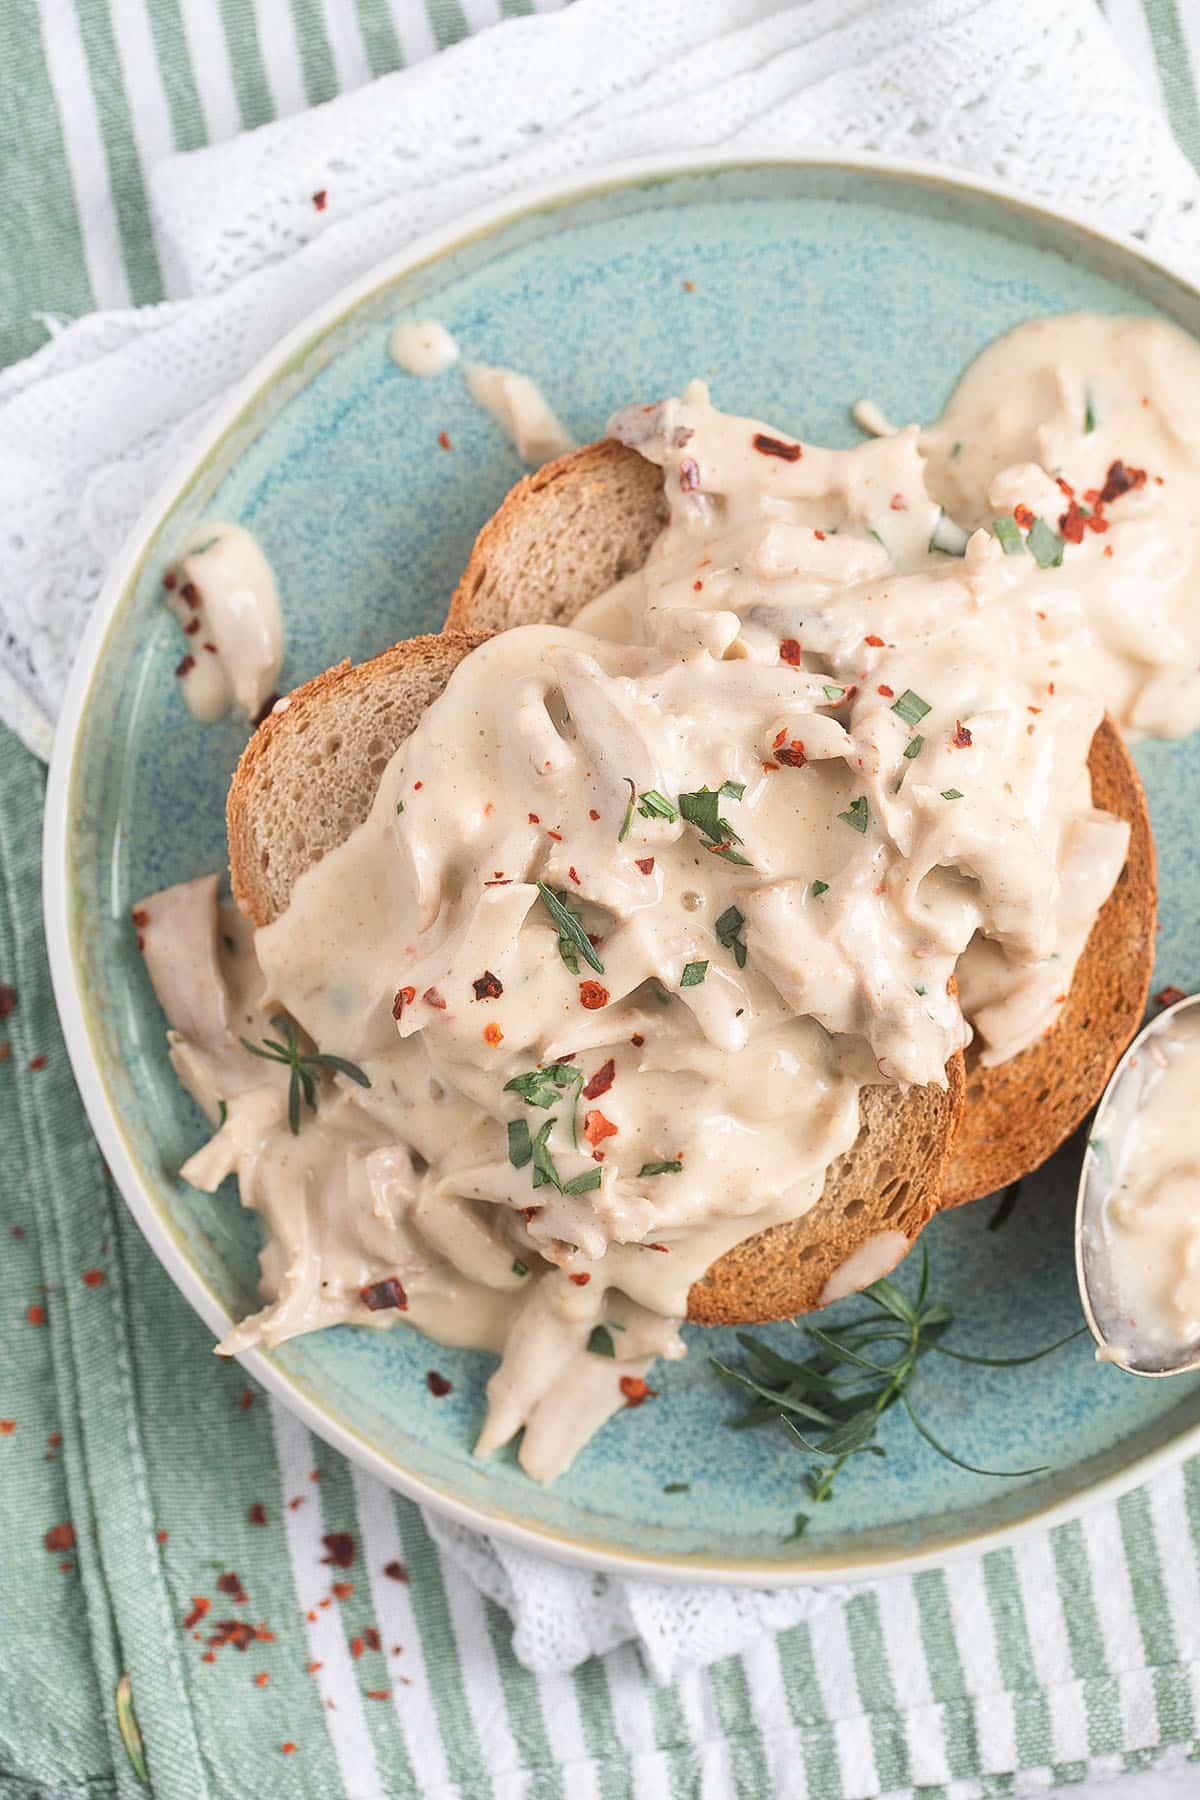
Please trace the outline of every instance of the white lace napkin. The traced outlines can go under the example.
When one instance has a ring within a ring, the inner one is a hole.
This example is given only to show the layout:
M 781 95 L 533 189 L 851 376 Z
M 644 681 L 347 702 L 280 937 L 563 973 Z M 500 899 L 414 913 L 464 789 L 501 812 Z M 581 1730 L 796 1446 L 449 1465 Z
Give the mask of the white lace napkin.
M 724 0 L 581 0 L 562 13 L 507 22 L 424 64 L 222 145 L 165 160 L 150 176 L 173 300 L 155 307 L 48 324 L 52 339 L 39 354 L 0 376 L 0 717 L 46 756 L 71 656 L 110 559 L 144 503 L 232 382 L 304 315 L 381 258 L 466 210 L 534 183 L 650 152 L 721 146 L 870 150 L 937 161 L 1008 181 L 1139 236 L 1200 270 L 1200 183 L 1089 0 Z M 657 1677 L 730 1653 L 827 1603 L 832 1591 L 731 1592 L 640 1583 L 568 1570 L 431 1519 L 439 1543 L 515 1618 L 517 1654 L 536 1669 L 561 1668 L 634 1636 Z M 318 213 L 310 196 L 324 187 L 330 203 Z

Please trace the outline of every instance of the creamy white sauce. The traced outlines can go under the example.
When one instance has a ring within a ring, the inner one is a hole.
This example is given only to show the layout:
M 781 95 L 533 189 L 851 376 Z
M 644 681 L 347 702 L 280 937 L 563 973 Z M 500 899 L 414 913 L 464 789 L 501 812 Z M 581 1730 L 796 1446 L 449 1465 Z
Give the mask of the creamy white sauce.
M 576 443 L 553 412 L 541 391 L 529 376 L 508 369 L 475 363 L 468 365 L 464 372 L 468 389 L 474 401 L 488 413 L 513 444 L 521 460 L 533 468 L 567 453 Z
M 679 1357 L 689 1285 L 733 1244 L 814 1204 L 831 1160 L 854 1140 L 864 1082 L 941 1083 L 947 1058 L 976 1031 L 987 1061 L 1004 1061 L 1053 1025 L 1092 922 L 1122 868 L 1129 828 L 1093 808 L 1085 759 L 1106 698 L 1134 691 L 1149 655 L 1141 636 L 1112 630 L 1108 584 L 1127 547 L 1124 507 L 1138 505 L 1127 605 L 1190 527 L 1170 497 L 1191 466 L 1184 442 L 1139 421 L 1149 475 L 1100 508 L 1110 530 L 1082 532 L 1055 568 L 981 530 L 964 542 L 940 508 L 954 489 L 965 522 L 1029 501 L 1052 525 L 1067 500 L 1044 470 L 995 471 L 991 436 L 1018 391 L 1029 415 L 1003 426 L 1023 457 L 1044 421 L 1046 395 L 1025 383 L 1028 326 L 970 370 L 942 425 L 833 453 L 713 409 L 700 383 L 679 400 L 625 410 L 610 429 L 662 467 L 671 518 L 642 570 L 584 609 L 573 629 L 527 626 L 492 639 L 467 658 L 386 769 L 367 821 L 299 880 L 284 916 L 230 952 L 216 931 L 214 885 L 149 899 L 140 929 L 184 1080 L 222 1129 L 183 1173 L 206 1189 L 232 1171 L 266 1224 L 261 1313 L 237 1326 L 223 1349 L 275 1342 L 333 1320 L 414 1324 L 435 1338 L 499 1351 L 479 1453 L 522 1433 L 522 1466 L 549 1479 L 616 1408 L 637 1401 L 653 1356 Z M 1052 338 L 1068 386 L 1103 370 L 1111 458 L 1133 463 L 1117 423 L 1132 418 L 1127 382 L 1166 410 L 1197 349 L 1175 333 L 1155 386 L 1138 349 L 1146 321 L 1082 321 Z M 286 1074 L 236 1048 L 283 1010 L 321 1051 L 352 1059 L 371 1086 L 324 1071 L 297 1138 L 286 1124 Z M 905 1249 L 901 1233 L 881 1231 L 831 1278 L 824 1301 L 876 1279 Z M 538 880 L 567 898 L 604 968 L 567 967 Z M 1156 729 L 1174 730 L 1191 672 L 1179 664 L 1137 708 Z M 1057 415 L 1054 451 L 1071 482 L 1101 426 Z M 680 796 L 723 785 L 713 839 L 680 815 Z M 555 1062 L 564 1065 L 535 1105 L 505 1084 Z M 530 1140 L 544 1127 L 554 1176 L 536 1187 Z M 372 1311 L 365 1295 L 397 1279 L 407 1305 Z M 180 995 L 174 942 L 190 957 Z
M 388 354 L 392 362 L 410 374 L 419 377 L 430 377 L 445 371 L 458 359 L 459 349 L 456 340 L 443 324 L 432 320 L 404 320 L 394 328 L 388 339 Z
M 270 566 L 251 534 L 239 525 L 204 522 L 193 531 L 191 544 L 171 573 L 173 584 L 166 599 L 184 634 L 185 651 L 176 671 L 188 709 L 200 721 L 215 722 L 233 707 L 254 721 L 278 682 L 284 648 L 283 622 L 277 589 Z
M 1200 1343 L 1200 1006 L 1183 1008 L 1164 1028 L 1149 1035 L 1129 1061 L 1097 1127 L 1090 1153 L 1091 1176 L 1106 1189 L 1100 1220 L 1104 1257 L 1113 1287 L 1104 1307 L 1106 1330 L 1119 1334 L 1108 1359 L 1152 1364 Z
M 876 437 L 887 437 L 895 435 L 897 429 L 876 403 L 867 398 L 862 398 L 855 402 L 851 409 L 851 415 L 857 425 L 868 435 Z

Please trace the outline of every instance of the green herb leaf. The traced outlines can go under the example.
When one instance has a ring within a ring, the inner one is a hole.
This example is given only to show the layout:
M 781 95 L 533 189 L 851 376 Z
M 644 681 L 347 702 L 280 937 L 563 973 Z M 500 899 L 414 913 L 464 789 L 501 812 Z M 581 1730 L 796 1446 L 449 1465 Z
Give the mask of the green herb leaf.
M 721 843 L 727 840 L 739 844 L 741 839 L 728 822 L 719 816 L 719 800 L 727 792 L 727 784 L 715 790 L 706 786 L 697 791 L 679 794 L 679 808 L 684 819 L 695 826 L 714 843 Z
M 218 1103 L 219 1113 L 219 1126 L 223 1127 L 227 1121 L 228 1115 L 228 1109 L 227 1102 L 223 1099 L 219 1099 Z
M 553 1185 L 561 1193 L 562 1184 L 548 1147 L 548 1140 L 556 1120 L 548 1119 L 539 1129 L 531 1144 L 531 1152 L 533 1168 L 532 1184 L 535 1189 L 547 1184 Z
M 838 814 L 839 818 L 861 834 L 865 834 L 869 821 L 868 799 L 864 794 L 853 799 L 850 803 L 849 809 Z
M 639 1178 L 645 1178 L 670 1173 L 682 1172 L 683 1164 L 681 1160 L 660 1160 L 643 1163 L 639 1171 Z
M 792 1541 L 802 1536 L 805 1532 L 810 1521 L 810 1515 L 799 1511 L 794 1518 L 792 1531 L 788 1535 L 786 1541 Z
M 673 822 L 680 816 L 675 806 L 657 790 L 652 789 L 641 793 L 637 810 L 643 817 L 664 819 L 668 822 Z
M 396 803 L 395 812 L 397 816 L 403 813 L 405 809 L 405 804 L 403 800 L 401 800 Z
M 597 973 L 604 973 L 604 966 L 587 936 L 579 917 L 569 906 L 563 896 L 540 881 L 535 885 L 559 933 L 559 953 L 571 973 L 578 974 L 578 964 L 574 957 L 576 950 Z
M 239 1040 L 243 1048 L 256 1057 L 280 1063 L 289 1068 L 288 1113 L 289 1127 L 293 1135 L 300 1135 L 303 1101 L 315 1112 L 318 1071 L 327 1067 L 346 1075 L 362 1087 L 369 1088 L 372 1082 L 359 1066 L 343 1058 L 320 1052 L 302 1053 L 293 1021 L 284 1016 L 277 1016 L 270 1022 L 286 1038 L 286 1043 L 264 1038 L 259 1046 L 244 1038 Z
M 938 1440 L 915 1412 L 907 1394 L 901 1394 L 901 1402 L 912 1423 L 921 1437 L 948 1461 L 967 1472 L 995 1478 L 1018 1478 L 1036 1475 L 1047 1472 L 1047 1465 L 1015 1470 L 1001 1470 L 989 1469 L 970 1464 L 957 1456 Z
M 557 1104 L 563 1092 L 583 1085 L 583 1071 L 572 1064 L 555 1062 L 514 1077 L 504 1084 L 503 1092 L 516 1092 L 529 1105 L 546 1110 Z
M 359 1066 L 343 1058 L 325 1053 L 313 1053 L 300 1059 L 303 1065 L 310 1068 L 314 1066 L 327 1067 L 345 1075 L 361 1087 L 368 1089 L 371 1085 L 370 1079 Z
M 823 894 L 828 891 L 829 884 L 820 880 L 814 880 L 811 885 L 811 891 L 814 897 L 819 897 Z
M 1025 540 L 1014 518 L 1007 514 L 993 519 L 993 533 L 1006 555 L 1023 554 L 1026 549 Z
M 598 1167 L 594 1167 L 569 1180 L 563 1184 L 561 1191 L 568 1195 L 578 1195 L 600 1188 L 602 1181 L 602 1170 Z
M 610 1331 L 603 1325 L 598 1325 L 593 1328 L 588 1340 L 587 1348 L 590 1353 L 615 1359 L 615 1348 Z
M 1064 539 L 1039 516 L 1035 518 L 1027 538 L 1027 547 L 1041 568 L 1056 567 L 1062 564 L 1064 551 Z
M 1083 429 L 1085 435 L 1091 434 L 1094 430 L 1096 425 L 1096 418 L 1092 394 L 1090 388 L 1086 390 Z
M 961 791 L 954 788 L 941 791 L 941 797 L 946 800 L 951 801 L 963 798 L 963 795 Z
M 130 1679 L 128 1674 L 123 1674 L 118 1681 L 115 1692 L 115 1709 L 119 1732 L 131 1765 L 138 1780 L 144 1785 L 149 1786 L 149 1777 L 142 1737 L 133 1707 Z
M 899 715 L 906 724 L 917 725 L 931 710 L 930 704 L 909 688 L 893 702 L 891 709 Z
M 924 744 L 924 736 L 917 734 L 910 739 L 902 753 L 903 757 L 908 760 L 912 760 L 918 756 Z
M 684 1482 L 671 1482 L 664 1485 L 662 1490 L 664 1494 L 676 1494 L 690 1491 L 690 1483 Z
M 512 1273 L 520 1277 L 523 1277 L 529 1274 L 528 1266 L 523 1262 L 518 1259 L 514 1259 L 511 1265 Z
M 690 962 L 684 967 L 679 984 L 681 988 L 689 988 L 703 983 L 706 977 L 709 965 L 707 960 Z
M 738 968 L 744 968 L 748 951 L 745 943 L 739 935 L 744 924 L 744 916 L 737 907 L 732 905 L 716 920 L 714 928 L 718 941 L 725 948 L 732 949 Z
M 829 703 L 836 703 L 843 699 L 846 691 L 845 687 L 834 684 L 824 684 L 824 693 Z
M 530 1162 L 532 1155 L 532 1142 L 528 1125 L 523 1117 L 507 1123 L 508 1153 L 510 1162 L 515 1169 L 522 1169 Z
M 618 836 L 618 842 L 625 841 L 631 826 L 637 796 L 635 784 L 631 778 L 625 778 L 630 791 L 630 797 L 627 803 L 621 827 Z
M 721 796 L 731 798 L 739 801 L 743 798 L 746 784 L 730 780 L 725 780 L 718 791 Z

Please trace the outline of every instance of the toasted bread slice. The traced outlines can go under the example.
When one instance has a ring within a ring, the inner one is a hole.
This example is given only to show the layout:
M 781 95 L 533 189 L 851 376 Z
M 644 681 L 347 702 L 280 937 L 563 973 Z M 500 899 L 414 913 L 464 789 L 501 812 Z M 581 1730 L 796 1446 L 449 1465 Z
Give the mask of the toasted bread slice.
M 233 890 L 242 912 L 261 926 L 283 911 L 297 876 L 345 838 L 367 816 L 386 762 L 480 636 L 448 633 L 409 640 L 357 668 L 345 663 L 299 688 L 259 726 L 243 754 L 229 792 L 227 815 Z M 689 1316 L 702 1323 L 742 1323 L 794 1315 L 823 1303 L 830 1279 L 871 1242 L 869 1280 L 884 1272 L 902 1255 L 938 1208 L 944 1166 L 962 1104 L 964 1082 L 961 1055 L 949 1064 L 947 1089 L 868 1088 L 861 1099 L 862 1130 L 854 1146 L 832 1166 L 818 1205 L 801 1220 L 772 1228 L 726 1253 L 690 1291 Z M 615 535 L 603 539 L 606 570 L 627 552 Z
M 1156 857 L 1145 798 L 1136 767 L 1117 729 L 1105 718 L 1095 735 L 1088 758 L 1094 805 L 1130 822 L 1131 838 L 1125 867 L 1096 921 L 1053 1030 L 998 1068 L 979 1068 L 976 1052 L 968 1048 L 966 1105 L 947 1167 L 943 1205 L 955 1206 L 992 1192 L 1039 1165 L 1074 1131 L 1097 1100 L 1124 1049 L 1142 1021 L 1155 953 L 1156 899 Z
M 969 1057 L 966 1105 L 948 1166 L 943 1204 L 956 1205 L 990 1192 L 1041 1164 L 1071 1132 L 1098 1098 L 1109 1074 L 1141 1020 L 1153 961 L 1156 894 L 1155 857 L 1144 793 L 1135 767 L 1115 728 L 1106 720 L 1096 734 L 1089 761 L 1096 805 L 1131 823 L 1131 841 L 1125 871 L 1096 920 L 1060 1018 L 1050 1035 L 999 1068 L 980 1069 Z M 479 536 L 452 603 L 447 630 L 481 631 L 548 618 L 566 624 L 583 605 L 636 565 L 628 560 L 638 545 L 648 549 L 664 518 L 660 473 L 634 450 L 603 441 L 558 460 L 515 486 Z M 524 560 L 536 552 L 539 580 L 526 586 Z M 581 544 L 603 548 L 590 559 L 576 549 Z M 608 525 L 590 518 L 597 509 L 609 517 Z

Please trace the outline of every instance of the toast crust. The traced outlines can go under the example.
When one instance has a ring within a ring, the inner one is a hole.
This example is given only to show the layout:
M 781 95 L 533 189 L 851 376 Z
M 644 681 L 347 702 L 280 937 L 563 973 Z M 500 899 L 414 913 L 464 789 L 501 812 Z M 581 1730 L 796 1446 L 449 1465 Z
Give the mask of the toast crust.
M 1093 738 L 1089 760 L 1094 805 L 1129 822 L 1132 834 L 1125 866 L 1094 924 L 1055 1026 L 1035 1043 L 998 1067 L 982 1068 L 972 1047 L 966 1053 L 966 1104 L 947 1167 L 943 1205 L 957 1206 L 990 1193 L 1038 1167 L 1070 1136 L 1096 1102 L 1121 1054 L 1141 1024 L 1154 963 L 1156 915 L 1156 857 L 1145 796 L 1133 759 L 1114 725 L 1105 717 Z

